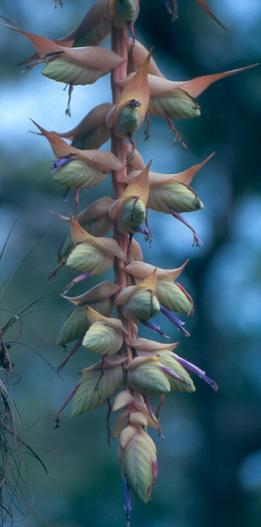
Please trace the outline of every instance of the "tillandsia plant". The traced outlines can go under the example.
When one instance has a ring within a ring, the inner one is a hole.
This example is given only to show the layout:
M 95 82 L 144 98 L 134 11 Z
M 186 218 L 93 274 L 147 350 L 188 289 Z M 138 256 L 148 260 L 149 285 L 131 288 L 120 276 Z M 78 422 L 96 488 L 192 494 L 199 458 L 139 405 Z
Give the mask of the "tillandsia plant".
M 23 515 L 26 510 L 32 510 L 31 500 L 28 496 L 31 492 L 28 481 L 28 464 L 25 459 L 28 455 L 38 462 L 48 475 L 47 469 L 43 461 L 34 448 L 24 440 L 21 425 L 23 418 L 18 409 L 20 405 L 10 396 L 9 387 L 13 382 L 13 378 L 16 377 L 15 381 L 17 384 L 17 376 L 14 372 L 15 365 L 13 361 L 15 352 L 20 349 L 26 349 L 38 355 L 51 367 L 46 358 L 25 339 L 22 339 L 23 318 L 42 308 L 35 307 L 37 303 L 47 297 L 49 293 L 32 300 L 16 311 L 10 302 L 6 302 L 12 286 L 16 285 L 16 278 L 28 258 L 44 236 L 45 232 L 41 236 L 29 250 L 9 271 L 7 278 L 0 286 L 0 522 L 1 526 L 13 524 L 16 514 Z M 0 251 L 0 263 L 1 265 L 8 248 L 9 241 L 17 224 L 18 219 L 12 226 Z
M 73 415 L 77 416 L 104 404 L 108 405 L 108 419 L 112 413 L 117 414 L 112 430 L 108 425 L 108 436 L 119 440 L 121 472 L 124 484 L 125 508 L 128 526 L 130 522 L 132 490 L 145 504 L 150 501 L 153 487 L 158 475 L 156 446 L 150 435 L 149 429 L 155 429 L 161 436 L 160 408 L 169 392 L 195 392 L 195 385 L 190 374 L 195 374 L 217 391 L 217 385 L 203 370 L 176 354 L 177 342 L 158 341 L 142 338 L 140 331 L 144 325 L 157 335 L 168 339 L 161 327 L 151 319 L 162 313 L 184 337 L 190 336 L 181 317 L 192 315 L 194 310 L 193 299 L 178 280 L 187 263 L 169 270 L 160 268 L 153 262 L 144 262 L 141 247 L 135 238 L 136 234 L 141 234 L 151 242 L 151 232 L 148 221 L 148 210 L 171 215 L 192 230 L 194 244 L 198 245 L 202 243 L 194 228 L 183 218 L 182 213 L 200 210 L 203 206 L 200 198 L 191 186 L 193 178 L 212 156 L 180 173 L 163 174 L 154 172 L 152 160 L 143 160 L 137 149 L 135 134 L 146 122 L 146 138 L 149 138 L 149 114 L 165 119 L 178 138 L 181 139 L 172 120 L 201 116 L 197 97 L 215 81 L 240 72 L 252 66 L 177 82 L 166 79 L 148 50 L 136 39 L 134 26 L 140 11 L 140 2 L 136 0 L 98 0 L 88 12 L 78 27 L 63 39 L 53 40 L 24 31 L 5 20 L 2 24 L 28 38 L 37 52 L 23 63 L 29 68 L 43 63 L 43 74 L 51 79 L 68 84 L 70 97 L 73 86 L 91 84 L 104 75 L 111 73 L 112 101 L 97 106 L 88 113 L 77 126 L 66 132 L 49 131 L 35 123 L 41 135 L 47 139 L 55 156 L 51 171 L 54 180 L 69 190 L 74 190 L 74 213 L 62 218 L 68 222 L 70 231 L 61 244 L 58 256 L 59 264 L 53 275 L 63 266 L 67 266 L 79 273 L 62 291 L 63 298 L 74 306 L 58 337 L 58 344 L 65 347 L 69 344 L 73 346 L 59 367 L 60 371 L 72 355 L 81 347 L 98 360 L 82 371 L 81 380 L 66 400 L 61 410 L 71 401 Z M 82 211 L 78 211 L 81 190 L 96 186 L 112 173 L 113 196 L 102 196 Z M 115 282 L 104 281 L 76 296 L 70 295 L 70 290 L 78 284 L 113 268 L 115 273 Z M 177 15 L 177 1 L 165 2 L 174 19 Z M 111 33 L 111 50 L 98 46 Z M 111 138 L 111 152 L 98 150 Z M 217 20 L 204 1 L 197 1 L 215 20 Z M 157 396 L 160 402 L 154 410 L 150 396 Z

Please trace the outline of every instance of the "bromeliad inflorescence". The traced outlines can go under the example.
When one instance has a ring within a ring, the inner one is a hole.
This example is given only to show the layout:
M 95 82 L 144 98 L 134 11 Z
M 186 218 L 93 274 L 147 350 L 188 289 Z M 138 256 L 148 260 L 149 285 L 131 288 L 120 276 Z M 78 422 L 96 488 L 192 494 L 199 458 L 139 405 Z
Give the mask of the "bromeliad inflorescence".
M 148 220 L 148 209 L 171 215 L 192 230 L 194 245 L 201 245 L 200 236 L 181 214 L 202 209 L 204 204 L 190 185 L 194 176 L 212 156 L 180 173 L 163 174 L 152 171 L 153 162 L 143 160 L 136 147 L 135 133 L 147 121 L 146 139 L 149 137 L 149 114 L 165 119 L 176 135 L 180 138 L 172 119 L 200 117 L 200 108 L 197 97 L 215 81 L 243 71 L 252 66 L 177 82 L 165 78 L 148 50 L 135 37 L 134 24 L 139 14 L 140 4 L 139 0 L 98 0 L 88 12 L 76 30 L 60 40 L 53 40 L 23 31 L 5 21 L 3 25 L 28 38 L 37 52 L 24 62 L 27 68 L 40 64 L 44 65 L 42 73 L 50 79 L 68 84 L 71 92 L 74 85 L 88 85 L 110 72 L 112 77 L 112 101 L 98 105 L 89 112 L 76 127 L 66 132 L 48 131 L 35 123 L 41 133 L 49 142 L 55 156 L 51 171 L 52 178 L 68 191 L 74 190 L 74 212 L 63 218 L 71 228 L 58 253 L 59 265 L 52 275 L 65 265 L 79 273 L 63 290 L 62 297 L 74 306 L 58 336 L 58 345 L 73 346 L 59 367 L 60 371 L 72 355 L 82 347 L 82 358 L 88 352 L 98 360 L 82 371 L 81 380 L 67 399 L 61 410 L 71 401 L 73 415 L 80 415 L 104 404 L 108 404 L 108 414 L 117 413 L 112 430 L 108 427 L 109 439 L 119 438 L 121 471 L 124 484 L 125 508 L 128 526 L 130 524 L 131 490 L 144 502 L 150 501 L 153 486 L 158 476 L 156 447 L 148 432 L 151 427 L 162 435 L 159 413 L 166 394 L 178 391 L 192 393 L 196 389 L 190 374 L 195 374 L 217 391 L 217 385 L 203 370 L 176 354 L 177 343 L 162 342 L 141 338 L 140 333 L 143 325 L 162 337 L 168 338 L 157 322 L 157 314 L 163 314 L 183 336 L 190 336 L 184 321 L 179 318 L 192 315 L 194 310 L 193 299 L 178 280 L 187 262 L 180 267 L 171 269 L 160 269 L 153 260 L 149 263 L 143 261 L 143 254 L 135 236 L 143 233 L 148 240 L 151 236 Z M 80 190 L 98 186 L 111 172 L 114 194 L 101 197 L 82 211 L 78 212 Z M 70 289 L 84 280 L 100 275 L 114 267 L 115 283 L 104 281 L 76 296 L 70 296 Z M 164 2 L 174 19 L 177 15 L 177 1 Z M 97 46 L 111 33 L 112 51 Z M 204 0 L 198 4 L 221 25 Z M 98 150 L 110 139 L 112 144 L 111 152 Z M 153 410 L 150 398 L 154 395 L 159 397 L 159 406 Z

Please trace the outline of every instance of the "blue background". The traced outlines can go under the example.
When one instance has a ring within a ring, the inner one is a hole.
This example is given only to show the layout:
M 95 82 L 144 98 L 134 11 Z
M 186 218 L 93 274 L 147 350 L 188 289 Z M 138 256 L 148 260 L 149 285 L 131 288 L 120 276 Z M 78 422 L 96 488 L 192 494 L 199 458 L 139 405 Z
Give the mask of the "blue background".
M 261 363 L 260 346 L 261 280 L 260 116 L 260 67 L 235 77 L 220 81 L 199 98 L 203 117 L 176 123 L 188 145 L 188 150 L 173 144 L 172 134 L 164 122 L 153 118 L 150 141 L 144 144 L 142 132 L 138 136 L 139 148 L 147 162 L 153 156 L 153 170 L 165 172 L 177 172 L 201 160 L 215 150 L 216 156 L 196 177 L 194 186 L 205 204 L 204 210 L 185 216 L 195 226 L 204 242 L 202 249 L 191 247 L 191 233 L 170 217 L 151 213 L 150 221 L 153 232 L 152 250 L 144 246 L 145 258 L 151 263 L 165 267 L 178 267 L 188 256 L 191 260 L 181 281 L 193 295 L 196 307 L 195 316 L 187 322 L 192 335 L 190 339 L 181 338 L 168 324 L 164 326 L 180 344 L 179 353 L 204 368 L 221 386 L 216 394 L 198 380 L 196 395 L 173 394 L 169 397 L 161 415 L 166 441 L 155 438 L 159 451 L 159 479 L 154 489 L 152 505 L 145 506 L 134 499 L 133 526 L 148 527 L 259 527 L 261 517 L 261 466 L 260 385 Z M 56 295 L 39 303 L 40 310 L 30 311 L 13 330 L 9 337 L 30 346 L 13 345 L 11 353 L 16 369 L 6 380 L 21 415 L 21 433 L 43 458 L 51 475 L 46 476 L 38 464 L 25 457 L 27 485 L 19 484 L 27 503 L 21 498 L 27 516 L 16 513 L 22 527 L 53 525 L 57 527 L 109 527 L 124 524 L 121 483 L 117 461 L 117 445 L 107 446 L 104 408 L 73 420 L 66 410 L 59 430 L 53 430 L 55 413 L 78 378 L 78 371 L 93 360 L 82 349 L 59 378 L 33 351 L 40 352 L 55 368 L 63 358 L 63 351 L 55 346 L 56 336 L 71 307 Z M 74 273 L 63 270 L 53 283 L 47 282 L 47 276 L 55 266 L 57 249 L 67 229 L 50 211 L 67 212 L 68 204 L 64 203 L 60 187 L 53 183 L 48 173 L 53 156 L 45 140 L 27 132 L 33 129 L 30 116 L 48 129 L 63 130 L 71 128 L 96 104 L 110 100 L 110 78 L 102 78 L 93 86 L 75 88 L 73 96 L 71 121 L 64 114 L 67 98 L 62 86 L 41 76 L 39 67 L 26 75 L 15 65 L 30 54 L 31 46 L 18 35 L 1 28 L 0 35 L 0 148 L 1 152 L 0 211 L 0 240 L 2 246 L 14 220 L 18 218 L 5 254 L 0 264 L 1 309 L 10 309 L 13 314 L 39 295 L 60 289 Z M 154 55 L 162 71 L 170 79 L 180 80 L 250 64 L 259 61 L 261 46 L 260 33 L 261 13 L 259 0 L 230 0 L 208 1 L 210 5 L 229 30 L 225 33 L 191 0 L 180 0 L 179 20 L 172 26 L 162 1 L 142 0 L 141 16 L 137 25 L 137 36 L 149 47 L 154 45 Z M 92 2 L 64 0 L 64 9 L 53 10 L 52 0 L 1 0 L 0 12 L 27 30 L 53 37 L 65 34 L 77 24 Z M 82 194 L 81 207 L 112 190 L 108 180 L 98 188 Z M 2 323 L 10 315 L 0 312 Z

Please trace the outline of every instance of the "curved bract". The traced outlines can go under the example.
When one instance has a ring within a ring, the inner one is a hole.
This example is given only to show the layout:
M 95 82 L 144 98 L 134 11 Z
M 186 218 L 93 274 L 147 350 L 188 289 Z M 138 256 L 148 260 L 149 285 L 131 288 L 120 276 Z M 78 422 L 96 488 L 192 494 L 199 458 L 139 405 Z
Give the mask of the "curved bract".
M 93 46 L 79 47 L 75 48 L 67 47 L 45 37 L 24 31 L 10 24 L 3 23 L 4 26 L 19 33 L 30 41 L 37 52 L 37 56 L 34 61 L 29 59 L 30 67 L 40 63 L 47 63 L 43 70 L 43 74 L 51 79 L 71 85 L 75 85 L 82 84 L 82 85 L 91 84 L 104 75 L 108 73 L 121 64 L 123 60 L 119 55 L 105 48 L 101 48 Z
M 97 106 L 87 114 L 85 118 L 74 128 L 66 132 L 58 134 L 63 138 L 71 140 L 72 146 L 82 150 L 91 149 L 97 149 L 105 143 L 111 138 L 111 131 L 106 125 L 105 121 L 108 113 L 112 107 L 112 103 L 104 103 Z

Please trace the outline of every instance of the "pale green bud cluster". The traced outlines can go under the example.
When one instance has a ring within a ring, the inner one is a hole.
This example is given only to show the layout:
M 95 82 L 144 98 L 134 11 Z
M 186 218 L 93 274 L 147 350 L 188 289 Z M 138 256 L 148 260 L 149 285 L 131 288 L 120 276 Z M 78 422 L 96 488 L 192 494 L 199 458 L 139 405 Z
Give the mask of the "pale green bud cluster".
M 129 489 L 133 490 L 143 502 L 150 501 L 152 488 L 157 478 L 157 448 L 148 433 L 149 426 L 161 433 L 158 411 L 154 415 L 149 396 L 158 396 L 161 404 L 166 394 L 173 392 L 194 393 L 195 387 L 189 372 L 197 374 L 216 390 L 218 386 L 201 369 L 174 353 L 177 343 L 168 344 L 140 338 L 140 323 L 166 338 L 160 326 L 152 323 L 151 318 L 162 312 L 184 336 L 190 335 L 176 314 L 189 315 L 193 313 L 193 300 L 183 286 L 176 281 L 186 264 L 177 269 L 163 269 L 144 262 L 140 246 L 132 236 L 136 233 L 151 234 L 147 221 L 147 209 L 170 214 L 191 229 L 195 240 L 200 241 L 193 228 L 180 214 L 199 210 L 204 206 L 197 194 L 190 186 L 193 176 L 209 159 L 178 174 L 159 174 L 151 171 L 151 162 L 146 165 L 137 151 L 134 135 L 151 113 L 166 120 L 175 133 L 173 118 L 194 118 L 201 114 L 196 98 L 213 82 L 238 71 L 223 72 L 182 82 L 166 80 L 146 48 L 135 39 L 134 23 L 139 15 L 140 0 L 98 0 L 92 6 L 78 27 L 64 39 L 52 40 L 28 33 L 6 23 L 7 27 L 20 33 L 33 43 L 36 54 L 24 63 L 29 67 L 44 62 L 43 75 L 69 85 L 69 99 L 74 85 L 89 85 L 108 73 L 112 73 L 113 101 L 96 106 L 75 128 L 65 133 L 49 132 L 36 123 L 40 132 L 48 141 L 56 157 L 52 170 L 54 180 L 75 193 L 75 212 L 78 205 L 80 190 L 98 186 L 109 174 L 113 173 L 114 196 L 100 198 L 79 214 L 61 217 L 70 224 L 70 233 L 59 250 L 59 267 L 66 265 L 79 273 L 65 289 L 66 293 L 84 279 L 96 276 L 115 268 L 115 284 L 104 282 L 77 296 L 62 296 L 74 306 L 58 335 L 58 343 L 63 346 L 75 342 L 69 357 L 82 345 L 85 351 L 98 355 L 98 361 L 82 371 L 81 380 L 71 395 L 73 415 L 80 415 L 108 403 L 109 413 L 120 411 L 115 420 L 110 437 L 119 438 L 121 471 L 126 487 L 125 507 L 128 526 L 130 512 Z M 111 32 L 114 51 L 97 46 Z M 112 152 L 98 150 L 108 139 L 112 139 Z M 174 14 L 178 2 L 165 2 Z M 203 9 L 215 18 L 205 3 Z

